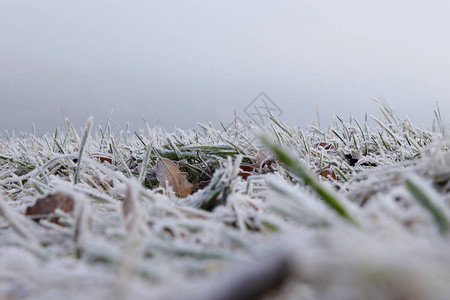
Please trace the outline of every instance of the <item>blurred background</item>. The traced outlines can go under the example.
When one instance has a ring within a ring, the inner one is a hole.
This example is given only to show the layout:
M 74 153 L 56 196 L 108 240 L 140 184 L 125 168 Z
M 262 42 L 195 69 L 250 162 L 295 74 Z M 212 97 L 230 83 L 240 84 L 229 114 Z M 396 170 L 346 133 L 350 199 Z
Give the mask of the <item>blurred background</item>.
M 236 115 L 248 120 L 244 110 L 262 91 L 282 110 L 281 120 L 304 126 L 315 121 L 317 105 L 323 126 L 336 114 L 346 118 L 351 115 L 363 120 L 365 112 L 379 116 L 377 105 L 372 99 L 384 98 L 402 118 L 407 116 L 418 125 L 431 126 L 438 100 L 444 120 L 450 120 L 450 2 L 442 1 L 260 1 L 156 1 L 80 0 L 76 1 L 54 0 L 1 0 L 0 5 L 0 129 L 31 132 L 33 121 L 39 134 L 64 126 L 62 111 L 79 129 L 90 115 L 94 116 L 96 125 L 104 125 L 112 110 L 112 119 L 124 128 L 129 121 L 131 128 L 145 127 L 144 118 L 151 126 L 157 124 L 170 131 L 175 127 L 190 128 L 208 120 L 215 124 L 231 122 Z

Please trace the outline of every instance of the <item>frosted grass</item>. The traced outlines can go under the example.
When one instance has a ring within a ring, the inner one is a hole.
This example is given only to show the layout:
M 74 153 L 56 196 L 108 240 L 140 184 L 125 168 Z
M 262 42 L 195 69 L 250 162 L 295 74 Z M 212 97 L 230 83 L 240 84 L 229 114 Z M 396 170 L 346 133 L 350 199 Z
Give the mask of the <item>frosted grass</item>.
M 88 121 L 81 139 L 70 121 L 66 120 L 66 128 L 40 137 L 26 133 L 17 137 L 9 134 L 0 140 L 0 298 L 17 299 L 82 299 L 86 298 L 153 299 L 232 299 L 237 297 L 277 299 L 446 299 L 449 294 L 450 264 L 448 232 L 448 212 L 450 184 L 450 157 L 444 124 L 437 111 L 438 132 L 416 127 L 408 120 L 402 120 L 384 103 L 380 103 L 381 116 L 361 122 L 351 117 L 348 122 L 337 116 L 330 128 L 321 128 L 318 123 L 305 128 L 284 124 L 272 117 L 272 123 L 264 130 L 267 140 L 275 141 L 273 153 L 254 137 L 262 131 L 252 124 L 236 123 L 225 131 L 204 123 L 196 130 L 168 133 L 157 127 L 135 132 L 113 128 L 112 121 L 94 131 L 92 120 Z M 43 194 L 61 190 L 75 197 L 74 213 L 54 212 L 60 217 L 59 225 L 43 219 L 37 223 L 24 216 L 25 208 Z M 182 200 L 159 186 L 153 173 L 158 156 L 174 160 L 198 188 L 195 193 Z M 265 151 L 268 157 L 260 172 L 244 180 L 239 174 L 241 165 L 252 165 L 259 150 Z M 281 286 L 278 290 L 269 281 Z

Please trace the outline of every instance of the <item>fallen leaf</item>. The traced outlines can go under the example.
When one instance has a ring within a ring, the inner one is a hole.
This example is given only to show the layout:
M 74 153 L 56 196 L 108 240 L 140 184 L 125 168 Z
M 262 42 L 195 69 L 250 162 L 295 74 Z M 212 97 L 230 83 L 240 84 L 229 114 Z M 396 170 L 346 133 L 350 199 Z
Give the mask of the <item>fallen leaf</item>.
M 28 206 L 26 210 L 25 215 L 29 216 L 36 221 L 38 221 L 43 218 L 47 218 L 51 214 L 57 209 L 59 209 L 67 213 L 73 211 L 74 205 L 74 200 L 72 196 L 68 194 L 61 192 L 57 192 L 55 193 L 49 194 L 42 198 L 37 199 L 37 200 L 33 206 Z M 57 222 L 57 218 L 50 221 Z
M 355 166 L 357 163 L 362 157 L 362 156 L 359 151 L 355 150 L 353 150 L 349 153 L 345 154 L 345 156 L 348 160 L 350 165 L 353 166 Z
M 239 176 L 243 178 L 245 180 L 251 175 L 257 172 L 258 171 L 254 166 L 242 164 L 241 166 L 240 164 L 240 171 L 238 175 Z
M 251 165 L 245 164 L 241 164 L 240 167 L 240 171 L 238 175 L 239 176 L 246 180 L 250 175 L 257 174 L 265 173 L 263 169 L 264 166 L 270 167 L 273 162 L 266 153 L 261 150 L 259 150 L 255 156 L 255 163 Z
M 253 167 L 255 172 L 259 174 L 263 174 L 268 172 L 272 173 L 273 171 L 273 166 L 271 166 L 275 163 L 275 159 L 266 154 L 264 151 L 260 150 L 256 153 L 255 159 L 255 163 L 251 166 Z
M 326 150 L 334 150 L 335 148 L 333 144 L 332 143 L 324 142 L 319 142 L 314 145 L 315 148 L 322 148 Z
M 185 173 L 182 173 L 176 164 L 170 160 L 166 158 L 159 158 L 156 163 L 156 177 L 163 188 L 167 188 L 166 183 L 173 189 L 177 197 L 184 198 L 193 192 L 193 185 L 187 181 Z
M 334 171 L 327 168 L 328 169 L 324 169 L 321 171 L 322 170 L 317 170 L 315 173 L 320 175 L 326 178 L 331 178 L 335 180 L 337 180 L 338 179 L 336 173 Z
M 113 159 L 110 155 L 103 153 L 99 153 L 95 152 L 97 153 L 92 153 L 91 152 L 90 157 L 98 160 L 102 163 L 105 162 L 107 162 L 111 164 L 113 163 Z
M 261 150 L 259 150 L 256 155 L 255 157 L 256 161 L 255 164 L 257 168 L 261 168 L 263 165 L 267 160 L 269 156 L 263 151 Z

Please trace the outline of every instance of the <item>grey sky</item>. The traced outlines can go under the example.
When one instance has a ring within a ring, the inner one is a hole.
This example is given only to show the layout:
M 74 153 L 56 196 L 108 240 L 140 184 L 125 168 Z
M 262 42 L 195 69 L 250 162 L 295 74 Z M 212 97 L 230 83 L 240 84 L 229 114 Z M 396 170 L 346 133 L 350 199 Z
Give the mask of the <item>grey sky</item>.
M 103 124 L 113 108 L 113 120 L 123 125 L 128 121 L 135 127 L 143 127 L 142 116 L 151 124 L 158 123 L 169 130 L 176 126 L 188 129 L 205 120 L 230 122 L 234 111 L 241 116 L 244 108 L 263 90 L 285 111 L 281 119 L 304 125 L 314 121 L 316 103 L 323 120 L 330 119 L 334 112 L 343 116 L 352 113 L 361 119 L 366 112 L 378 114 L 376 105 L 370 99 L 384 97 L 402 117 L 408 115 L 414 122 L 430 124 L 437 99 L 445 118 L 450 119 L 450 3 L 445 1 L 220 1 L 128 1 L 0 0 L 0 130 L 30 131 L 33 120 L 39 132 L 50 131 L 63 124 L 60 109 L 78 126 L 82 126 L 89 115 L 93 115 L 97 124 Z

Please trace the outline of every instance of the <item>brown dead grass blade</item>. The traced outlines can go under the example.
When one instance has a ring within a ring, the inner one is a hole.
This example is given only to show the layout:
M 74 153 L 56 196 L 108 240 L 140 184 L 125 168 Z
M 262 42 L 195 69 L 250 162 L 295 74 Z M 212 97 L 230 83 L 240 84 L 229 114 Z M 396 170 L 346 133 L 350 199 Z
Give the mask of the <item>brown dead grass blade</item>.
M 133 186 L 130 184 L 128 184 L 126 191 L 125 197 L 122 203 L 122 210 L 125 221 L 125 226 L 128 232 L 133 231 L 131 230 L 135 227 L 137 220 L 137 209 L 138 211 L 136 200 L 136 191 L 133 190 Z
M 170 160 L 166 158 L 159 158 L 156 163 L 156 177 L 161 185 L 167 189 L 166 183 L 173 189 L 177 197 L 184 198 L 193 192 L 193 185 L 187 181 L 185 173 L 182 173 L 176 164 Z

